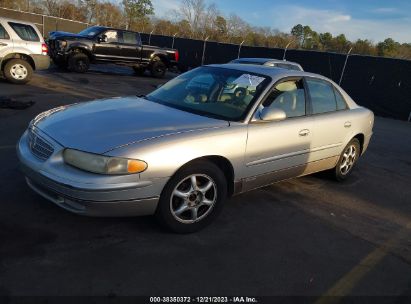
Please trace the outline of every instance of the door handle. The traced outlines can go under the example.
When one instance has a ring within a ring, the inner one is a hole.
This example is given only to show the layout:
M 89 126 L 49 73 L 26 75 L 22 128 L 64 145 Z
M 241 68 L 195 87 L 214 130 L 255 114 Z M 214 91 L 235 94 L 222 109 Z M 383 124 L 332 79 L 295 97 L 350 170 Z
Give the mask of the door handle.
M 299 136 L 305 136 L 309 135 L 310 131 L 308 129 L 304 129 L 299 132 Z
M 346 128 L 350 128 L 351 126 L 351 122 L 347 121 L 346 123 L 345 121 L 344 127 Z

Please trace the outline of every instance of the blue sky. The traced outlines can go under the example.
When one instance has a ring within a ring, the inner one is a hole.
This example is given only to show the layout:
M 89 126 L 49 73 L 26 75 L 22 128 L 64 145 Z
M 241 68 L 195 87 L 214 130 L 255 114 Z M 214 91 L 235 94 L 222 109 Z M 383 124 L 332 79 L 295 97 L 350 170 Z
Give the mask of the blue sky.
M 281 0 L 223 0 L 217 1 L 206 0 L 207 3 L 215 3 L 221 12 L 226 16 L 235 13 L 252 25 L 261 26 L 268 26 L 288 33 L 292 26 L 299 23 L 306 25 L 319 32 L 329 31 L 334 35 L 344 33 L 349 40 L 363 39 L 367 38 L 377 42 L 389 37 L 401 42 L 411 42 L 411 0 L 344 0 L 295 0 L 291 1 Z M 158 17 L 167 17 L 171 9 L 178 9 L 181 0 L 152 0 Z

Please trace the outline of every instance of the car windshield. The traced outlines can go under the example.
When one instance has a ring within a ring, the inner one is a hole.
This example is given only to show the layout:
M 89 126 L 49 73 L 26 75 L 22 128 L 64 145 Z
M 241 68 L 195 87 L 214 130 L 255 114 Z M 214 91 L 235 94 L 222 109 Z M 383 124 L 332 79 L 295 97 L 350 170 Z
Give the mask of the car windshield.
M 149 100 L 185 111 L 209 117 L 231 121 L 238 121 L 243 120 L 255 101 L 261 93 L 270 82 L 269 77 L 244 71 L 217 67 L 200 67 L 175 78 L 145 97 Z
M 97 35 L 101 31 L 101 27 L 94 26 L 89 28 L 88 28 L 78 33 L 80 35 L 84 36 L 93 37 Z

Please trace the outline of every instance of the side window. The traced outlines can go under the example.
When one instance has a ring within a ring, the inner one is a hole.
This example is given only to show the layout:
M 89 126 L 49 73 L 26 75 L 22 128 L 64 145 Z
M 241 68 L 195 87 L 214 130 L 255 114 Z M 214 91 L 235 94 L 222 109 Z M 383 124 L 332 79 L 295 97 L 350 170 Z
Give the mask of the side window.
M 306 114 L 306 102 L 304 89 L 302 80 L 294 80 L 290 81 L 286 81 L 276 85 L 262 104 L 262 108 L 271 107 L 281 109 L 285 112 L 288 118 L 303 116 Z
M 331 112 L 336 111 L 336 101 L 333 88 L 330 83 L 317 79 L 308 78 L 306 79 L 309 92 L 311 98 L 313 114 L 317 114 Z
M 38 35 L 32 26 L 25 24 L 16 23 L 12 22 L 9 22 L 9 24 L 16 33 L 22 40 L 29 41 L 40 41 L 40 39 Z
M 118 32 L 113 30 L 108 30 L 110 31 L 107 31 L 103 34 L 105 35 L 107 40 L 106 42 L 109 43 L 117 43 L 119 42 L 118 37 Z
M 122 38 L 122 43 L 127 44 L 134 45 L 138 45 L 139 43 L 138 38 L 136 33 L 124 31 L 122 33 L 123 40 Z
M 334 89 L 336 100 L 337 106 L 337 110 L 343 110 L 347 109 L 347 105 L 345 100 L 339 91 L 335 88 Z
M 9 35 L 8 34 L 2 25 L 0 23 L 0 39 L 10 39 Z

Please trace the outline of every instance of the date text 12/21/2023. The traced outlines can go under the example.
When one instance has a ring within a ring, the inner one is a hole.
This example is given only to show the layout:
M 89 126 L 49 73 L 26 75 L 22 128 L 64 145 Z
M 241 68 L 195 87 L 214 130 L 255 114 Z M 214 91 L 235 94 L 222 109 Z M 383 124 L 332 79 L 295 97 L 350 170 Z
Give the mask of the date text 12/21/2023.
M 198 297 L 150 297 L 150 303 L 259 303 L 259 301 L 254 297 L 235 296 L 231 297 L 212 297 L 200 296 Z

